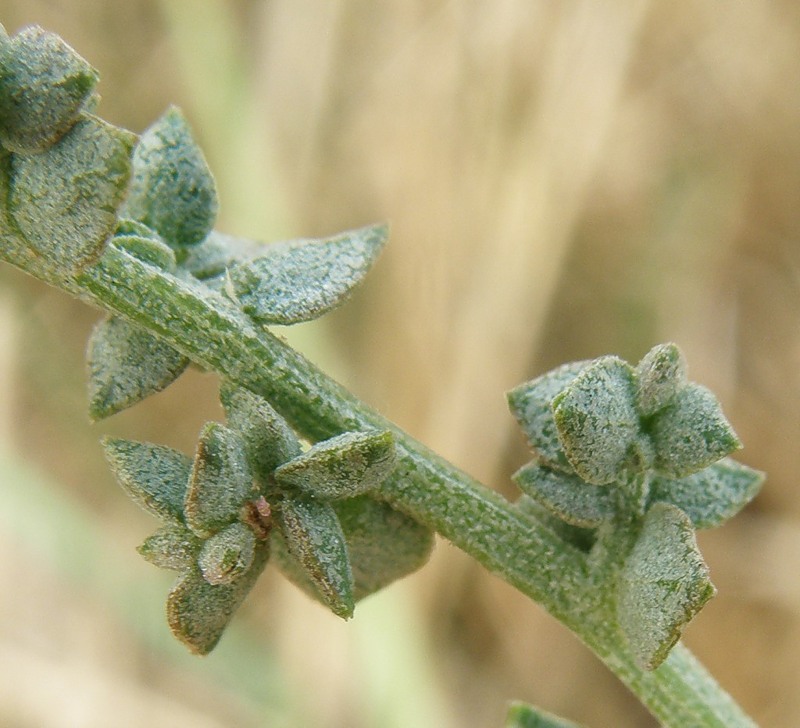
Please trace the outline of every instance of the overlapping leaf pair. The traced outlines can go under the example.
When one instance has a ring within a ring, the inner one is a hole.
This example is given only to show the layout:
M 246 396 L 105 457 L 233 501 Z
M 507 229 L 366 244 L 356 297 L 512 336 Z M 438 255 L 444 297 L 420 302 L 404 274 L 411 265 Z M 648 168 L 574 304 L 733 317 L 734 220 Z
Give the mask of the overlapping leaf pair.
M 216 645 L 226 625 L 261 573 L 273 548 L 284 571 L 342 618 L 352 616 L 355 601 L 422 565 L 432 544 L 427 530 L 370 497 L 395 466 L 395 447 L 391 432 L 348 432 L 303 450 L 294 433 L 266 401 L 245 390 L 225 387 L 222 396 L 229 426 L 210 422 L 202 431 L 194 460 L 165 446 L 114 439 L 105 440 L 106 454 L 124 490 L 143 507 L 164 521 L 164 526 L 142 544 L 140 554 L 157 566 L 178 571 L 180 575 L 167 600 L 168 621 L 175 635 L 196 653 L 205 654 Z
M 94 100 L 93 91 L 98 79 L 97 72 L 57 36 L 32 26 L 10 38 L 0 25 L 0 234 L 4 246 L 32 254 L 35 265 L 52 276 L 70 277 L 98 259 L 116 226 L 116 212 L 123 200 L 130 176 L 130 157 L 136 136 L 105 122 L 90 113 Z
M 673 343 L 654 347 L 635 368 L 613 356 L 565 365 L 509 392 L 509 403 L 536 454 L 536 460 L 522 468 L 514 477 L 524 494 L 522 506 L 560 520 L 559 531 L 585 545 L 594 537 L 585 529 L 599 529 L 609 523 L 637 534 L 632 547 L 623 557 L 616 583 L 617 620 L 639 662 L 651 670 L 663 661 L 685 625 L 715 592 L 694 538 L 694 529 L 716 526 L 731 517 L 756 495 L 762 481 L 762 475 L 725 457 L 741 446 L 711 391 L 687 381 L 683 356 Z

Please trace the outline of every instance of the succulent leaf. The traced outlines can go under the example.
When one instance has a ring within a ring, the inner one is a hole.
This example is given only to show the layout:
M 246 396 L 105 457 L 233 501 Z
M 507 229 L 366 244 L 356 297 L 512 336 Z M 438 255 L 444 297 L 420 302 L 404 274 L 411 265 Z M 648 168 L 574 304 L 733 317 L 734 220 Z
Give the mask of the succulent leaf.
M 201 433 L 185 499 L 184 510 L 187 525 L 199 536 L 207 538 L 237 520 L 246 501 L 256 498 L 259 494 L 245 452 L 243 441 L 236 432 L 216 422 L 207 423 Z
M 239 435 L 244 443 L 247 456 L 256 478 L 260 480 L 262 488 L 269 482 L 275 469 L 283 463 L 299 455 L 302 449 L 296 436 L 287 423 L 269 404 L 265 399 L 245 389 L 226 382 L 221 387 L 220 396 L 229 424 Z
M 162 117 L 144 132 L 133 154 L 133 178 L 125 209 L 127 215 L 151 227 L 171 246 L 179 248 L 199 243 L 211 232 L 218 210 L 218 204 L 215 183 L 202 152 L 195 142 L 185 118 L 179 109 L 171 107 Z
M 610 489 L 588 484 L 576 476 L 553 470 L 532 462 L 516 472 L 513 478 L 522 491 L 545 507 L 568 524 L 585 528 L 594 528 L 615 515 L 615 499 Z
M 96 325 L 90 337 L 87 358 L 89 377 L 89 414 L 93 420 L 100 420 L 132 406 L 150 395 L 161 391 L 174 381 L 188 367 L 189 359 L 149 332 L 121 318 L 112 316 L 103 320 Z
M 716 398 L 707 388 L 696 384 L 688 384 L 679 391 L 669 406 L 657 414 L 651 421 L 650 430 L 656 453 L 655 468 L 666 476 L 681 478 L 704 468 L 741 447 L 741 443 L 723 414 Z
M 297 490 L 318 498 L 330 500 L 353 497 L 378 488 L 395 467 L 396 455 L 394 439 L 390 431 L 376 432 L 348 432 L 321 442 L 277 468 L 274 474 L 277 484 L 282 487 Z
M 575 380 L 579 373 L 589 365 L 589 361 L 581 361 L 563 365 L 513 389 L 506 395 L 511 412 L 517 420 L 537 456 L 551 466 L 557 467 L 568 472 L 574 472 L 561 446 L 551 405 L 554 398 Z
M 184 526 L 168 524 L 157 531 L 143 542 L 137 549 L 144 559 L 158 567 L 183 572 L 193 567 L 203 542 Z
M 205 580 L 198 566 L 180 576 L 170 593 L 167 602 L 167 619 L 173 634 L 193 652 L 202 655 L 207 654 L 215 647 L 236 610 L 242 603 L 264 568 L 269 558 L 269 547 L 267 543 L 257 544 L 252 565 L 243 576 L 229 584 L 211 584 Z
M 678 390 L 686 384 L 686 362 L 680 349 L 672 343 L 658 345 L 652 348 L 639 363 L 636 368 L 636 372 L 638 384 L 637 395 L 637 405 L 641 416 L 648 417 L 667 406 L 675 396 Z
M 12 155 L 9 200 L 9 212 L 18 233 L 36 251 L 45 257 L 57 269 L 73 275 L 99 258 L 116 226 L 116 213 L 123 200 L 130 175 L 130 155 L 134 140 L 133 135 L 91 116 L 83 116 L 59 141 L 41 153 L 33 155 Z
M 698 472 L 680 479 L 672 479 L 659 476 L 654 477 L 651 483 L 651 501 L 672 503 L 688 515 L 695 528 L 709 528 L 717 526 L 735 515 L 756 496 L 764 480 L 764 474 L 727 458 L 723 459 Z
M 164 271 L 172 272 L 176 271 L 176 257 L 174 251 L 159 239 L 135 234 L 121 234 L 117 233 L 112 239 L 113 244 L 127 252 L 138 259 Z
M 202 548 L 198 556 L 198 565 L 205 580 L 210 584 L 225 584 L 232 583 L 243 575 L 251 566 L 255 556 L 256 538 L 252 530 L 242 523 L 237 523 L 232 524 L 204 541 Z
M 639 417 L 635 407 L 635 386 L 633 369 L 626 363 L 615 357 L 603 357 L 588 366 L 563 390 L 554 398 L 552 406 L 559 439 L 569 461 L 577 474 L 587 482 L 602 486 L 615 481 L 638 459 L 632 455 L 640 432 Z
M 336 512 L 329 503 L 308 499 L 286 497 L 283 501 L 277 515 L 277 521 L 288 552 L 302 569 L 306 578 L 313 584 L 321 601 L 337 615 L 346 619 L 352 616 L 354 608 L 353 579 L 347 546 L 340 522 Z
M 634 656 L 644 669 L 654 670 L 667 656 L 671 648 L 678 640 L 685 626 L 714 594 L 716 590 L 709 579 L 708 570 L 697 547 L 694 529 L 688 516 L 676 506 L 664 503 L 655 503 L 646 514 L 640 535 L 626 561 L 619 578 L 617 606 L 618 623 L 626 636 Z
M 130 497 L 146 510 L 164 520 L 179 525 L 184 524 L 183 505 L 191 470 L 191 460 L 184 454 L 165 446 L 106 437 L 103 442 L 106 457 L 120 484 Z
M 314 319 L 343 303 L 371 268 L 387 240 L 388 230 L 385 225 L 375 225 L 324 239 L 290 241 L 269 245 L 261 255 L 229 269 L 226 288 L 233 299 L 238 301 L 244 311 L 256 321 L 263 324 L 293 324 Z
M 5 37 L 0 47 L 0 144 L 15 153 L 28 154 L 41 152 L 53 144 L 71 128 L 81 113 L 99 78 L 98 73 L 59 37 L 36 26 L 32 26 L 22 30 L 12 38 Z

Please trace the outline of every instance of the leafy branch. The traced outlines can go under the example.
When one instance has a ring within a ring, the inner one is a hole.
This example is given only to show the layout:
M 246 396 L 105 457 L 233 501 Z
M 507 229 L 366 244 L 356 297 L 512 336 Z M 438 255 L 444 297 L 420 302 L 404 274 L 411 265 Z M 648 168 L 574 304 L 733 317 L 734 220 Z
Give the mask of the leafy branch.
M 762 476 L 726 457 L 741 446 L 712 393 L 686 379 L 684 358 L 672 343 L 655 347 L 634 367 L 614 357 L 566 365 L 512 390 L 508 401 L 532 448 L 535 458 L 513 477 L 524 494 L 515 504 L 477 483 L 352 396 L 265 328 L 310 320 L 343 303 L 373 265 L 387 239 L 386 227 L 374 226 L 320 240 L 291 241 L 265 247 L 213 231 L 218 206 L 214 180 L 181 112 L 172 108 L 139 138 L 92 115 L 96 72 L 58 37 L 32 27 L 11 38 L 0 32 L 0 258 L 108 312 L 94 330 L 89 347 L 90 413 L 96 420 L 112 415 L 167 387 L 191 362 L 219 373 L 227 422 L 205 425 L 193 458 L 157 444 L 105 440 L 107 458 L 126 492 L 164 524 L 139 547 L 147 561 L 179 573 L 168 599 L 168 620 L 175 635 L 198 654 L 212 650 L 235 611 L 269 561 L 335 613 L 348 619 L 358 600 L 424 564 L 436 531 L 539 603 L 576 633 L 666 726 L 738 726 L 752 723 L 678 642 L 685 626 L 715 592 L 694 536 L 696 528 L 714 527 L 736 513 L 757 493 Z

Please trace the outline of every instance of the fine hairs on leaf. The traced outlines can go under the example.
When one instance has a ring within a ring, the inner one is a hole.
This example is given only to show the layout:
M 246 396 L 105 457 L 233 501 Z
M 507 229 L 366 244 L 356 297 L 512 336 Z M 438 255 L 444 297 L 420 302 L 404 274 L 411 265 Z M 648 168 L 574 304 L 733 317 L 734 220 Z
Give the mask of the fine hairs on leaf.
M 191 362 L 218 375 L 225 421 L 205 424 L 192 457 L 160 444 L 104 438 L 105 457 L 125 493 L 160 522 L 138 549 L 143 559 L 177 576 L 167 598 L 167 621 L 175 637 L 197 655 L 211 652 L 269 562 L 334 614 L 349 620 L 359 600 L 422 567 L 432 552 L 435 531 L 548 610 L 599 656 L 665 726 L 749 727 L 753 723 L 679 642 L 684 628 L 716 591 L 696 542 L 695 529 L 719 526 L 756 496 L 764 476 L 728 457 L 742 445 L 711 391 L 688 380 L 685 358 L 675 343 L 657 344 L 634 366 L 612 355 L 564 365 L 512 389 L 507 401 L 532 450 L 532 459 L 513 476 L 522 494 L 514 504 L 457 469 L 335 383 L 266 327 L 309 321 L 344 303 L 373 267 L 389 236 L 385 225 L 373 225 L 318 239 L 291 240 L 267 246 L 215 231 L 218 203 L 214 178 L 183 114 L 173 107 L 138 137 L 91 114 L 97 72 L 58 37 L 34 27 L 9 36 L 0 27 L 0 259 L 105 311 L 105 317 L 92 334 L 88 355 L 90 415 L 96 420 L 118 413 L 170 385 Z M 506 717 L 508 728 L 571 727 L 574 723 L 518 702 Z

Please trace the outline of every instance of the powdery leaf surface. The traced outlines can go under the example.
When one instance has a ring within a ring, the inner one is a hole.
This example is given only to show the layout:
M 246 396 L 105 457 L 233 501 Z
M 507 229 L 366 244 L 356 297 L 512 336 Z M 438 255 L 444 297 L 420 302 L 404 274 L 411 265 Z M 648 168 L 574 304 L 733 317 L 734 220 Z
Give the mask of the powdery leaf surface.
M 686 382 L 686 363 L 682 353 L 674 343 L 658 345 L 652 348 L 639 363 L 636 368 L 638 382 L 637 403 L 639 411 L 642 416 L 647 417 L 667 406 Z

